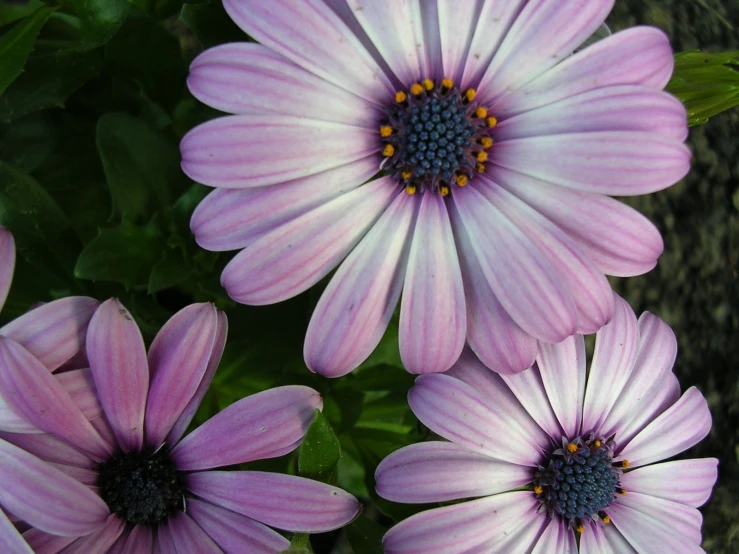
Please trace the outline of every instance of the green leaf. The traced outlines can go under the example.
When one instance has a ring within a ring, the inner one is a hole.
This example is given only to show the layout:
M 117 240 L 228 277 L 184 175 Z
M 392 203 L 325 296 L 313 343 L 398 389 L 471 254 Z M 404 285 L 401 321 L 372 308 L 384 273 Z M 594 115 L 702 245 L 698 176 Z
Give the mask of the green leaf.
M 301 533 L 297 533 L 293 535 L 290 546 L 287 550 L 281 554 L 313 554 L 313 550 L 310 543 L 310 538 L 309 534 Z
M 125 213 L 137 222 L 148 220 L 154 213 L 171 204 L 182 192 L 186 181 L 180 169 L 179 160 L 179 152 L 176 145 L 141 121 L 125 114 L 111 113 L 100 118 L 97 125 L 96 141 L 115 209 L 121 213 Z
M 195 4 L 189 3 L 184 5 L 180 14 L 180 19 L 190 28 L 200 44 L 204 48 L 209 48 L 216 45 L 229 42 L 243 42 L 249 39 L 245 34 L 231 19 L 226 12 L 221 2 L 206 2 Z
M 41 7 L 43 7 L 43 3 L 39 0 L 32 0 L 26 4 L 4 3 L 0 4 L 0 27 L 4 26 L 24 18 L 32 14 Z
M 336 467 L 341 455 L 341 450 L 339 442 L 326 418 L 320 411 L 316 410 L 315 416 L 298 451 L 298 472 L 302 476 L 327 482 Z
M 148 285 L 151 272 L 162 256 L 165 245 L 165 240 L 158 226 L 153 221 L 144 226 L 137 226 L 125 219 L 118 227 L 100 230 L 98 236 L 89 243 L 80 254 L 75 269 L 76 278 L 120 283 L 129 288 L 141 288 Z
M 361 514 L 361 516 L 345 528 L 346 534 L 354 554 L 383 554 L 382 539 L 386 531 L 385 528 Z
M 21 73 L 28 57 L 33 49 L 36 38 L 45 23 L 56 8 L 42 7 L 31 15 L 20 21 L 10 30 L 0 37 L 0 96 L 8 87 Z
M 24 172 L 31 173 L 40 167 L 55 149 L 59 141 L 59 137 L 56 127 L 47 120 L 43 114 L 32 114 L 32 115 L 17 121 L 12 124 L 0 124 L 0 158 L 6 161 Z
M 184 258 L 181 249 L 167 248 L 161 260 L 152 269 L 148 285 L 148 293 L 153 294 L 179 284 L 186 280 L 192 274 L 192 269 Z
M 60 0 L 65 10 L 75 15 L 78 20 L 79 32 L 79 41 L 76 46 L 76 50 L 87 50 L 95 48 L 107 42 L 119 29 L 129 13 L 130 5 L 129 0 Z

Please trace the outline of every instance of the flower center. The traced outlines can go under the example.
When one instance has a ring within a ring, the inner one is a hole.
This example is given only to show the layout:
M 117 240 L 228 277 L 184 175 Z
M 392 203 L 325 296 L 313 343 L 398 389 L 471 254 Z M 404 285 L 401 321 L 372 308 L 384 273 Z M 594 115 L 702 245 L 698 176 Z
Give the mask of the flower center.
M 169 452 L 163 447 L 153 454 L 139 453 L 119 454 L 98 466 L 98 485 L 101 496 L 111 510 L 121 518 L 133 524 L 155 525 L 164 521 L 182 507 L 185 486 L 182 473 L 177 471 L 169 456 Z
M 543 508 L 552 516 L 556 514 L 563 518 L 579 532 L 584 531 L 583 519 L 600 517 L 607 524 L 611 520 L 604 511 L 613 500 L 616 493 L 625 494 L 625 490 L 620 487 L 621 468 L 628 467 L 628 461 L 612 462 L 614 442 L 591 437 L 586 439 L 579 437 L 571 441 L 563 438 L 562 447 L 555 450 L 545 457 L 534 476 L 534 491 Z
M 396 178 L 409 194 L 428 189 L 446 196 L 453 186 L 465 186 L 476 174 L 484 171 L 488 156 L 487 151 L 493 144 L 491 132 L 497 122 L 496 118 L 488 115 L 488 109 L 474 101 L 476 93 L 472 88 L 463 92 L 456 88 L 450 79 L 444 79 L 439 83 L 427 79 L 419 83 L 413 84 L 408 91 L 397 92 L 393 104 L 388 106 L 379 130 L 383 149 L 382 154 L 384 159 L 381 167 Z

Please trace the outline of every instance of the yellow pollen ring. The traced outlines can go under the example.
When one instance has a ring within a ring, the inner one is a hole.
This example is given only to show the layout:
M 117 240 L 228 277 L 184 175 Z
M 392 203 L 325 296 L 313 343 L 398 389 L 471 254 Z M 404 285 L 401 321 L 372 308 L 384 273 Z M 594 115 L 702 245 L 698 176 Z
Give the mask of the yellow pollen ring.
M 482 147 L 487 149 L 488 148 L 492 147 L 493 143 L 493 139 L 489 137 L 483 137 L 480 142 L 481 142 Z
M 484 162 L 487 160 L 488 156 L 487 152 L 482 151 L 478 153 L 477 154 L 476 158 L 478 162 Z M 574 450 L 571 451 L 574 452 Z
M 496 117 L 492 116 L 486 119 L 487 126 L 491 128 L 495 127 L 497 125 L 498 121 Z
M 535 494 L 540 495 L 543 493 L 543 489 L 541 486 L 537 485 L 534 488 L 534 490 Z
M 628 468 L 630 465 L 629 461 L 626 459 L 625 459 L 620 462 L 620 466 L 624 468 Z
M 570 443 L 569 445 L 568 443 L 567 450 L 571 453 L 575 453 L 577 450 L 577 445 L 574 443 Z
M 488 113 L 487 109 L 481 106 L 476 109 L 475 114 L 477 118 L 482 119 L 486 118 Z
M 422 85 L 418 83 L 414 83 L 410 88 L 410 92 L 415 96 L 417 96 L 423 93 L 424 89 Z
M 422 84 L 424 88 L 428 91 L 432 91 L 434 87 L 434 82 L 430 79 L 427 78 L 422 81 Z
M 452 80 L 448 78 L 444 78 L 441 82 L 443 87 L 446 89 L 450 89 L 453 88 L 454 84 Z
M 406 101 L 407 99 L 407 94 L 403 91 L 397 91 L 395 95 L 395 99 L 396 103 L 402 103 Z
M 405 189 L 406 193 L 410 195 L 414 195 L 416 192 L 416 186 L 412 185 L 408 185 Z
M 585 530 L 584 524 L 578 523 L 575 528 L 576 531 L 580 534 L 582 534 Z
M 412 172 L 408 171 L 405 171 L 401 173 L 401 178 L 402 176 L 403 180 L 407 180 L 411 178 L 412 176 Z
M 467 101 L 471 101 L 475 98 L 476 94 L 476 90 L 472 88 L 465 90 L 465 97 Z
M 611 520 L 609 516 L 607 515 L 605 515 L 605 516 L 601 518 L 604 524 L 608 524 L 611 523 Z
M 482 163 L 478 163 L 476 166 L 476 171 L 477 169 L 478 173 L 482 173 L 485 171 L 485 167 Z
M 456 182 L 458 186 L 463 187 L 468 183 L 468 178 L 466 175 L 462 174 L 456 177 Z
M 446 197 L 450 192 L 450 188 L 448 186 L 444 185 L 440 187 L 439 191 L 442 197 Z
M 593 442 L 596 447 L 597 448 L 601 447 L 602 444 L 601 441 L 597 440 Z
M 383 157 L 391 157 L 393 156 L 395 151 L 394 147 L 390 144 L 386 144 L 382 152 Z
M 386 138 L 391 136 L 393 132 L 393 128 L 390 126 L 381 126 L 380 129 L 380 133 L 381 137 Z
M 620 495 L 625 496 L 627 493 L 626 489 L 621 488 L 617 488 L 616 490 Z

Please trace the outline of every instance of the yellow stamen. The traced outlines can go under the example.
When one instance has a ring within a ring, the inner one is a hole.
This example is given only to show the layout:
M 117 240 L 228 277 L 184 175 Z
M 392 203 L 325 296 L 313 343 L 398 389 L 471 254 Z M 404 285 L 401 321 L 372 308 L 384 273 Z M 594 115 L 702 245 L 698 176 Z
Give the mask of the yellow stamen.
M 416 192 L 416 186 L 412 185 L 408 185 L 405 189 L 406 193 L 410 195 L 414 195 Z
M 575 443 L 570 443 L 569 445 L 568 443 L 567 449 L 570 453 L 574 453 L 576 452 L 578 447 L 577 446 Z
M 444 185 L 440 187 L 439 191 L 442 197 L 446 197 L 450 192 L 450 188 L 448 186 Z
M 403 180 L 407 180 L 411 178 L 412 176 L 412 172 L 408 171 L 405 171 L 401 173 L 401 178 L 402 176 Z
M 395 101 L 398 103 L 402 103 L 406 101 L 407 100 L 407 96 L 405 92 L 403 91 L 397 91 L 395 95 Z
M 441 81 L 442 85 L 445 89 L 449 89 L 453 88 L 454 84 L 452 80 L 448 78 L 446 78 Z
M 617 467 L 628 468 L 630 465 L 629 461 L 626 459 L 613 463 Z
M 380 129 L 380 133 L 381 137 L 386 138 L 392 135 L 394 129 L 390 126 L 381 126 Z
M 382 152 L 383 157 L 391 157 L 393 156 L 395 151 L 394 147 L 390 144 L 386 144 Z
M 463 187 L 468 183 L 468 178 L 465 174 L 461 174 L 456 177 L 456 182 L 458 186 Z
M 465 90 L 465 96 L 467 100 L 467 101 L 471 101 L 475 98 L 476 94 L 476 90 L 472 88 Z
M 483 119 L 487 117 L 488 112 L 486 108 L 481 106 L 476 109 L 475 114 L 477 118 Z
M 498 122 L 497 118 L 493 116 L 489 117 L 488 117 L 486 121 L 488 127 L 492 128 L 496 126 Z
M 537 485 L 534 488 L 534 490 L 535 494 L 540 495 L 543 493 L 543 489 L 541 486 Z
M 626 489 L 621 488 L 617 488 L 616 490 L 620 495 L 625 496 L 627 493 Z
M 433 90 L 434 86 L 434 82 L 430 79 L 425 79 L 421 82 L 426 90 L 429 91 Z
M 601 518 L 604 524 L 608 524 L 611 523 L 611 520 L 609 516 L 607 515 L 603 515 L 605 516 Z
M 418 83 L 414 83 L 410 88 L 410 92 L 415 96 L 422 94 L 423 90 L 424 90 L 421 84 Z
M 493 144 L 493 139 L 489 137 L 483 137 L 480 142 L 484 149 L 485 148 L 490 148 Z
M 600 440 L 593 441 L 596 448 L 602 447 L 601 446 L 602 444 Z
M 584 524 L 578 523 L 575 528 L 576 531 L 580 534 L 582 534 L 585 530 Z
M 476 166 L 476 170 L 480 173 L 482 173 L 485 171 L 485 167 L 482 163 L 478 163 Z
M 487 152 L 482 151 L 477 154 L 476 158 L 478 162 L 484 162 L 487 160 L 488 156 Z

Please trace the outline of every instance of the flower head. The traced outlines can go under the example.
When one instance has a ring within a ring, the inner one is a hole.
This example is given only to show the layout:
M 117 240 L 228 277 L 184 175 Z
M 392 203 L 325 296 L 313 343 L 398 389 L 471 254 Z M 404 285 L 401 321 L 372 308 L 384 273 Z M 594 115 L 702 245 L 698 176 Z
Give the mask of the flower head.
M 301 442 L 316 410 L 323 406 L 319 393 L 305 386 L 286 386 L 262 392 L 239 400 L 182 438 L 210 383 L 221 356 L 226 338 L 226 316 L 210 304 L 194 304 L 175 314 L 157 334 L 147 353 L 140 331 L 128 311 L 114 298 L 103 303 L 94 313 L 87 332 L 86 350 L 89 369 L 72 369 L 55 376 L 16 341 L 0 336 L 0 389 L 9 407 L 35 427 L 36 434 L 2 432 L 3 439 L 55 465 L 98 492 L 105 511 L 94 532 L 58 537 L 37 526 L 23 534 L 32 548 L 45 543 L 45 552 L 58 552 L 71 544 L 81 553 L 94 544 L 99 551 L 147 552 L 156 543 L 164 551 L 218 552 L 239 549 L 262 553 L 281 552 L 290 542 L 266 525 L 297 532 L 327 531 L 344 525 L 355 517 L 361 507 L 354 497 L 335 487 L 295 476 L 249 471 L 217 471 L 219 467 L 279 456 L 294 450 Z
M 426 442 L 405 447 L 385 458 L 376 471 L 377 493 L 390 500 L 411 503 L 440 502 L 472 498 L 478 499 L 426 511 L 402 521 L 387 533 L 383 542 L 387 553 L 528 552 L 578 552 L 577 535 L 581 552 L 700 553 L 702 517 L 696 508 L 707 500 L 717 476 L 716 458 L 663 461 L 695 445 L 710 431 L 711 419 L 705 398 L 693 387 L 682 395 L 672 370 L 677 345 L 670 327 L 653 315 L 645 312 L 638 321 L 626 303 L 616 296 L 614 319 L 598 332 L 592 364 L 586 373 L 584 337 L 577 335 L 555 345 L 542 345 L 534 367 L 518 374 L 498 376 L 488 370 L 468 351 L 447 375 L 421 375 L 409 393 L 409 404 L 422 423 L 449 442 Z
M 187 85 L 199 100 L 234 115 L 207 122 L 188 133 L 181 143 L 183 170 L 193 179 L 217 188 L 197 208 L 190 223 L 199 245 L 211 250 L 241 250 L 223 271 L 222 283 L 234 300 L 247 304 L 270 304 L 295 296 L 338 268 L 317 304 L 308 328 L 304 352 L 307 367 L 326 376 L 342 376 L 360 364 L 375 349 L 400 301 L 400 351 L 403 364 L 413 373 L 444 372 L 457 361 L 466 342 L 486 365 L 504 374 L 527 369 L 537 356 L 537 341 L 556 343 L 575 333 L 594 333 L 612 317 L 613 299 L 605 274 L 627 276 L 650 271 L 662 250 L 661 236 L 648 219 L 608 196 L 640 195 L 669 187 L 688 172 L 690 153 L 682 143 L 687 134 L 686 113 L 679 101 L 662 91 L 672 72 L 672 53 L 666 36 L 655 28 L 641 27 L 620 32 L 573 54 L 604 21 L 614 0 L 518 0 L 507 2 L 414 1 L 224 0 L 225 9 L 240 27 L 261 43 L 226 44 L 203 52 L 193 63 Z

